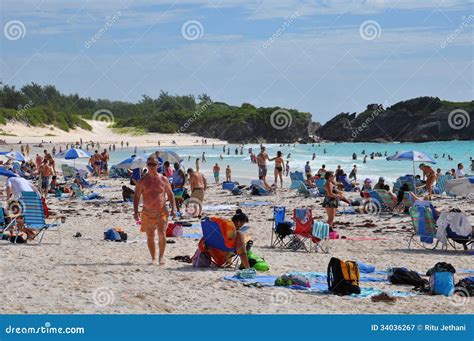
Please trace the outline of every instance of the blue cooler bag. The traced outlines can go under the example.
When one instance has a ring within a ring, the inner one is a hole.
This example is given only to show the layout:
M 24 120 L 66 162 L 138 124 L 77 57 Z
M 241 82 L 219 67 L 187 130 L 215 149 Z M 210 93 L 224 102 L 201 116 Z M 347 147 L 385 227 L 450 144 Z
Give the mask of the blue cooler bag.
M 430 277 L 430 293 L 433 295 L 437 295 L 452 296 L 454 292 L 454 274 L 451 272 L 445 271 L 443 272 L 437 272 L 433 273 Z
M 235 186 L 235 183 L 233 182 L 223 182 L 222 187 L 225 190 L 233 190 Z

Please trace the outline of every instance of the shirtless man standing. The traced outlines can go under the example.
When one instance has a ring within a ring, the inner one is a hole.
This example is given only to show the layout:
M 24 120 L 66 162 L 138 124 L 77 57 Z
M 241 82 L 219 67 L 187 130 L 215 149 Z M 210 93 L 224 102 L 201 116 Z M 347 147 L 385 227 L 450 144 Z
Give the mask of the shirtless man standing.
M 194 171 L 191 167 L 186 171 L 189 176 L 190 180 L 191 194 L 191 198 L 195 198 L 195 199 L 199 200 L 199 211 L 197 215 L 199 218 L 202 213 L 202 204 L 204 200 L 204 192 L 207 188 L 207 179 L 198 171 Z
M 268 155 L 266 152 L 266 148 L 263 146 L 261 146 L 261 150 L 259 154 L 257 156 L 257 163 L 258 167 L 259 179 L 263 181 L 264 186 L 269 190 L 271 190 L 271 186 L 267 183 L 266 179 L 267 173 L 267 160 L 270 160 Z
M 40 190 L 42 194 L 46 197 L 49 190 L 50 183 L 50 179 L 53 173 L 52 169 L 51 168 L 47 159 L 46 158 L 43 160 L 43 164 L 39 167 L 39 173 L 41 181 L 41 188 Z
M 155 230 L 158 230 L 159 262 L 160 265 L 164 265 L 164 255 L 166 243 L 166 232 L 168 216 L 168 212 L 166 208 L 166 199 L 170 202 L 172 208 L 171 215 L 174 219 L 176 215 L 176 207 L 175 200 L 171 186 L 167 178 L 157 172 L 158 162 L 155 156 L 153 155 L 147 159 L 147 175 L 142 178 L 137 185 L 134 197 L 134 220 L 139 221 L 141 215 L 141 232 L 146 232 L 147 236 L 147 244 L 152 260 L 151 264 L 156 265 Z M 143 195 L 143 209 L 141 213 L 138 211 L 140 199 Z

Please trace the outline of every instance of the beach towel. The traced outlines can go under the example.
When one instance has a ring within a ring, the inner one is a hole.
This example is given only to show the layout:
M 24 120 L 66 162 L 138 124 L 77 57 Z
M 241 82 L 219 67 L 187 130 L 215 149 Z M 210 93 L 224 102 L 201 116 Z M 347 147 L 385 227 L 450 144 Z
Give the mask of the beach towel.
M 224 280 L 245 283 L 257 283 L 264 287 L 275 287 L 275 281 L 277 278 L 277 276 L 257 276 L 253 279 L 240 279 L 233 276 L 228 276 L 224 277 Z M 312 293 L 329 294 L 327 283 L 321 282 L 314 282 L 310 280 L 311 288 L 306 288 L 299 286 L 278 287 L 283 289 L 300 290 L 308 291 Z M 346 297 L 363 298 L 367 298 L 382 293 L 382 290 L 375 288 L 361 288 L 361 294 L 353 294 Z M 395 297 L 410 297 L 418 295 L 414 292 L 394 291 L 389 291 L 388 294 Z
M 216 211 L 225 210 L 225 211 L 229 210 L 233 210 L 237 207 L 234 205 L 207 205 L 203 206 L 203 211 Z
M 329 237 L 329 231 L 330 229 L 329 224 L 318 221 L 315 221 L 313 224 L 312 235 L 317 238 L 321 240 L 330 238 Z
M 252 202 L 240 203 L 239 206 L 255 207 L 256 206 L 272 205 L 272 203 L 267 201 L 261 201 L 259 202 Z

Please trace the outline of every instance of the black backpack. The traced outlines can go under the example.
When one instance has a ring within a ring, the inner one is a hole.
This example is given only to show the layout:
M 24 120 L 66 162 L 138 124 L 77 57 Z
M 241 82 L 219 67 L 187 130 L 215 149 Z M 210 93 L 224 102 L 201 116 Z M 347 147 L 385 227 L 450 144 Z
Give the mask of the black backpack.
M 345 295 L 356 294 L 360 294 L 361 291 L 359 286 L 360 276 L 359 269 L 357 263 L 353 261 L 343 261 L 334 257 L 330 259 L 328 266 L 327 273 L 328 290 L 333 293 L 340 296 Z
M 393 268 L 392 273 L 388 278 L 389 282 L 393 284 L 401 284 L 412 285 L 416 287 L 423 287 L 429 284 L 427 280 L 422 278 L 416 271 L 412 271 L 405 268 Z

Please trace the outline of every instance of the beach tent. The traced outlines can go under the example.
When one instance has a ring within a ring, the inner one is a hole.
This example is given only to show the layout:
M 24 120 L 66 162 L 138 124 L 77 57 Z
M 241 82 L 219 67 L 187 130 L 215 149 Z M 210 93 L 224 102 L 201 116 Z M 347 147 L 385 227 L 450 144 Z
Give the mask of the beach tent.
M 386 158 L 389 161 L 412 161 L 413 165 L 413 176 L 415 179 L 416 171 L 415 166 L 415 162 L 419 162 L 436 164 L 436 161 L 425 153 L 417 151 L 405 151 L 401 152 L 398 152 L 395 154 Z
M 147 159 L 146 157 L 142 156 L 136 156 L 134 155 L 122 161 L 115 166 L 117 168 L 126 170 L 131 169 L 142 168 L 146 165 Z
M 3 167 L 0 167 L 0 176 L 4 176 L 9 178 L 11 177 L 15 177 L 18 175 L 8 170 Z
M 9 159 L 21 162 L 26 161 L 26 160 L 25 156 L 21 153 L 16 151 L 13 151 L 9 152 L 0 152 L 0 155 L 4 155 L 5 156 Z

